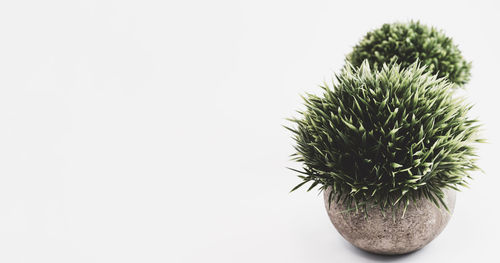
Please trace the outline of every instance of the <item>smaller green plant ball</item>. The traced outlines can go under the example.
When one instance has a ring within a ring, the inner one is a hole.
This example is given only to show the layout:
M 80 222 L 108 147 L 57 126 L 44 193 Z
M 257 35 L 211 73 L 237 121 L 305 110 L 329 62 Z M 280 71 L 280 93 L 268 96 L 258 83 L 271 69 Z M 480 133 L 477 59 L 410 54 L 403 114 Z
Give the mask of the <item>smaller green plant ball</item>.
M 338 76 L 331 89 L 325 85 L 323 96 L 309 95 L 305 98 L 305 110 L 299 112 L 301 117 L 290 120 L 297 126 L 289 129 L 293 132 L 296 152 L 293 156 L 295 160 L 303 164 L 303 170 L 293 170 L 299 173 L 302 181 L 294 190 L 308 182 L 312 183 L 309 190 L 319 185 L 321 191 L 331 187 L 330 203 L 336 197 L 343 200 L 347 207 L 366 210 L 367 204 L 379 205 L 383 209 L 405 207 L 416 198 L 426 198 L 438 205 L 443 204 L 444 188 L 456 189 L 467 184 L 468 172 L 479 168 L 475 164 L 475 144 L 482 141 L 477 135 L 479 126 L 476 120 L 467 116 L 471 107 L 460 98 L 453 96 L 452 85 L 446 79 L 438 78 L 416 63 L 406 67 L 395 64 L 383 66 L 380 71 L 372 69 L 366 60 L 358 69 L 350 65 Z
M 380 28 L 367 33 L 365 37 L 354 47 L 352 52 L 348 54 L 346 60 L 353 65 L 357 67 L 367 58 L 372 68 L 381 69 L 384 63 L 398 62 L 402 67 L 406 67 L 418 60 L 433 74 L 437 74 L 440 77 L 446 77 L 450 82 L 454 83 L 458 86 L 462 86 L 467 83 L 470 77 L 470 73 L 471 63 L 465 60 L 457 46 L 453 44 L 452 39 L 448 37 L 442 32 L 432 27 L 428 27 L 417 22 L 413 22 L 406 23 L 401 23 L 385 24 Z

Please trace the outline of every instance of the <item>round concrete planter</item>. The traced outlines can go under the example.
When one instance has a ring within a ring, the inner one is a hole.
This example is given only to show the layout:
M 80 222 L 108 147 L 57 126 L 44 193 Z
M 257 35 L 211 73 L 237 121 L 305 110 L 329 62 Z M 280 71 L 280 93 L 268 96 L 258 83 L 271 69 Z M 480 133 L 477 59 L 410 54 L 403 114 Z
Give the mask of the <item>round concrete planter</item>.
M 331 221 L 340 234 L 348 241 L 355 246 L 366 251 L 378 254 L 394 255 L 410 253 L 423 247 L 433 240 L 436 236 L 440 234 L 447 224 L 450 218 L 454 208 L 456 195 L 455 191 L 445 190 L 445 201 L 450 211 L 449 212 L 443 207 L 438 208 L 435 204 L 424 198 L 420 199 L 415 203 L 409 205 L 403 218 L 401 218 L 401 213 L 397 214 L 394 221 L 392 213 L 386 213 L 385 218 L 382 214 L 380 208 L 369 208 L 367 219 L 363 213 L 349 212 L 343 212 L 345 209 L 343 205 L 333 202 L 329 209 L 328 202 L 328 197 L 330 193 L 330 188 L 324 194 L 324 198 L 327 211 Z

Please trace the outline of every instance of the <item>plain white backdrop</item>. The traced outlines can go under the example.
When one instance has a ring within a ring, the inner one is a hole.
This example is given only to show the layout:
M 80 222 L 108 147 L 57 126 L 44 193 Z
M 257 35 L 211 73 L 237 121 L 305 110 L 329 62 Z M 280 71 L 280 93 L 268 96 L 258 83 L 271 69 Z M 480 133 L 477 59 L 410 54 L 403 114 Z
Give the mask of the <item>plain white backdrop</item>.
M 288 262 L 368 262 L 389 261 L 420 262 L 495 262 L 500 242 L 499 216 L 500 182 L 498 175 L 499 117 L 500 6 L 496 1 L 170 1 L 62 1 L 1 1 L 0 6 L 0 262 Z M 318 85 L 330 80 L 343 64 L 343 58 L 366 32 L 387 22 L 406 21 L 411 19 L 441 28 L 458 43 L 465 57 L 473 62 L 472 80 L 463 93 L 475 107 L 471 115 L 484 122 L 484 135 L 490 142 L 482 146 L 480 164 L 486 173 L 474 173 L 471 187 L 458 195 L 455 214 L 444 232 L 424 249 L 404 257 L 380 257 L 361 252 L 345 242 L 329 222 L 321 196 L 303 191 L 287 193 L 299 180 L 285 166 L 298 167 L 288 157 L 293 152 L 291 134 L 282 127 L 301 105 L 300 94 L 321 92 Z

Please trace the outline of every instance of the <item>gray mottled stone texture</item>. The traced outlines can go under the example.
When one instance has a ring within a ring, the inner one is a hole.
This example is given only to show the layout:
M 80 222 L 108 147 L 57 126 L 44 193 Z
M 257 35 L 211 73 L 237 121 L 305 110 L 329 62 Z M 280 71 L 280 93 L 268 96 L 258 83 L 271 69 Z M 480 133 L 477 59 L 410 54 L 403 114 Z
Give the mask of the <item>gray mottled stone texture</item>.
M 341 212 L 345 210 L 344 205 L 333 202 L 329 209 L 328 204 L 328 198 L 330 191 L 329 188 L 324 194 L 326 208 L 331 221 L 340 234 L 348 241 L 355 246 L 366 251 L 378 254 L 395 255 L 409 253 L 419 249 L 423 247 L 433 240 L 436 236 L 440 234 L 448 222 L 454 209 L 456 195 L 455 191 L 447 190 L 445 192 L 446 196 L 445 201 L 451 212 L 446 211 L 443 207 L 439 208 L 433 203 L 424 198 L 420 199 L 414 204 L 409 205 L 403 219 L 401 214 L 397 215 L 395 222 L 391 213 L 386 213 L 385 218 L 378 207 L 369 209 L 367 219 L 362 213 L 348 212 Z

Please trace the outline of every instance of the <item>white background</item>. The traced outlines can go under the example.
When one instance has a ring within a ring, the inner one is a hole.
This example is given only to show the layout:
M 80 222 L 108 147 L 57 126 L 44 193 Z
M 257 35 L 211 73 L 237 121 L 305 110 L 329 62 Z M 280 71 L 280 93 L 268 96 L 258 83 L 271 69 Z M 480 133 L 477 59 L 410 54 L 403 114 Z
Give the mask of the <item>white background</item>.
M 0 262 L 366 262 L 389 261 L 422 262 L 495 262 L 500 242 L 498 223 L 500 183 L 498 176 L 499 108 L 500 15 L 497 1 L 365 1 L 83 1 L 1 1 L 0 7 Z M 459 193 L 455 214 L 445 231 L 423 250 L 404 257 L 383 257 L 362 253 L 345 242 L 330 223 L 323 206 L 322 198 L 315 193 L 287 193 L 299 180 L 286 166 L 298 167 L 288 159 L 293 150 L 290 135 L 282 126 L 302 103 L 299 95 L 305 92 L 320 93 L 318 85 L 330 80 L 343 64 L 343 58 L 366 32 L 386 23 L 411 19 L 441 28 L 458 43 L 465 57 L 473 62 L 472 80 L 464 93 L 475 106 L 471 116 L 480 118 L 485 126 L 483 134 L 490 142 L 482 146 L 480 165 L 486 173 L 475 173 L 471 188 Z

